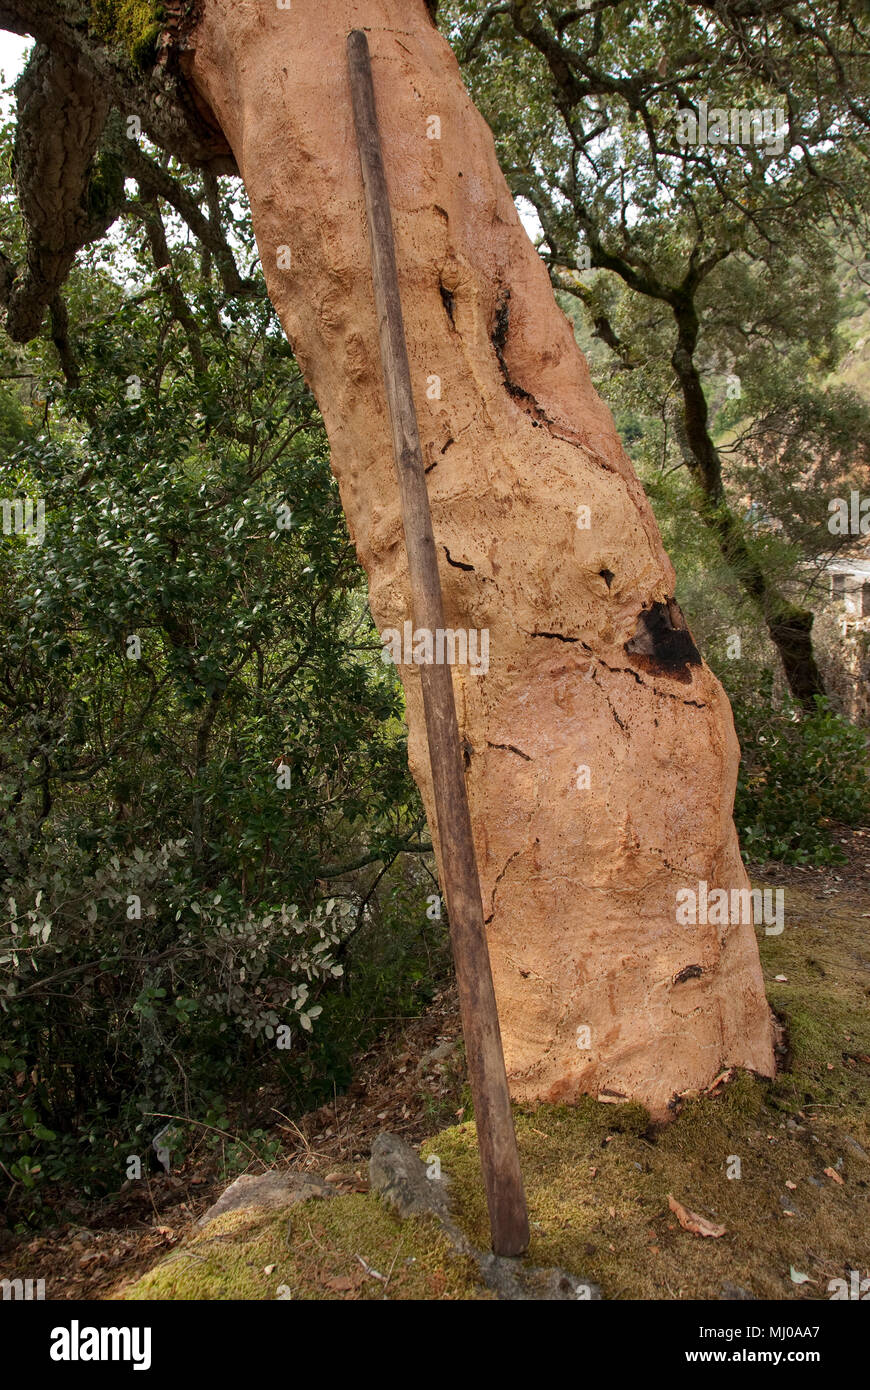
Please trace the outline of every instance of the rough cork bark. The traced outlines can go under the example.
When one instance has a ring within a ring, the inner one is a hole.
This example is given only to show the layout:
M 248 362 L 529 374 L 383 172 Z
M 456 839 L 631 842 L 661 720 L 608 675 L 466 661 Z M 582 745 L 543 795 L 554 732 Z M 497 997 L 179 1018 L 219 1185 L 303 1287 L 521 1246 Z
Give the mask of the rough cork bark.
M 322 411 L 352 536 L 369 579 L 372 610 L 380 629 L 401 629 L 410 611 L 402 529 L 379 358 L 363 197 L 345 59 L 348 30 L 365 28 L 371 48 L 395 223 L 404 307 L 448 621 L 454 629 L 489 630 L 491 663 L 485 676 L 457 666 L 454 677 L 493 968 L 512 1094 L 568 1102 L 584 1092 L 636 1098 L 661 1117 L 675 1093 L 705 1086 L 725 1063 L 773 1073 L 772 1031 L 752 925 L 678 927 L 674 902 L 682 887 L 747 887 L 731 816 L 738 752 L 728 701 L 698 654 L 673 598 L 676 583 L 652 514 L 515 208 L 496 161 L 491 134 L 464 91 L 455 58 L 434 27 L 424 0 L 331 0 L 289 7 L 204 0 L 185 70 L 229 142 L 248 191 L 269 291 Z M 412 765 L 437 839 L 417 668 L 404 666 Z

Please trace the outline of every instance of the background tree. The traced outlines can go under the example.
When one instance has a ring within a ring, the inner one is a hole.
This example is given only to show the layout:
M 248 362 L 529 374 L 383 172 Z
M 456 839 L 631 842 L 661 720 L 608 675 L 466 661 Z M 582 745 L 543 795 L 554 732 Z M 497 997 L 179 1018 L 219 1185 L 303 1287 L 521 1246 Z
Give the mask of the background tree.
M 596 337 L 609 348 L 624 400 L 661 419 L 672 452 L 691 474 L 704 522 L 766 624 L 794 696 L 809 710 L 824 687 L 812 649 L 812 611 L 786 594 L 746 530 L 728 486 L 710 407 L 726 376 L 737 377 L 746 394 L 742 414 L 755 421 L 752 453 L 758 463 L 760 441 L 777 439 L 777 464 L 798 452 L 810 456 L 816 476 L 799 491 L 780 487 L 780 512 L 801 505 L 824 543 L 830 483 L 866 481 L 866 412 L 822 389 L 823 373 L 835 364 L 838 260 L 830 226 L 862 238 L 867 208 L 867 10 L 863 4 L 686 3 L 601 0 L 579 7 L 458 0 L 442 8 L 442 22 L 456 45 L 475 98 L 494 127 L 500 157 L 513 191 L 533 203 L 543 230 L 541 249 L 557 287 L 579 300 Z M 782 113 L 783 141 L 687 143 L 680 111 L 700 116 L 702 102 L 712 111 Z

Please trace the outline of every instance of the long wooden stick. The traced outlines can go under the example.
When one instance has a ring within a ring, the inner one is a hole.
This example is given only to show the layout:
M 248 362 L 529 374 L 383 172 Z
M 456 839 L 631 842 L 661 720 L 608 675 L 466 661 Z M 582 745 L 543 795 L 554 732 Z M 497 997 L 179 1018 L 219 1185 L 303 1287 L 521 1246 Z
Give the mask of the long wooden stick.
M 434 662 L 421 664 L 421 682 L 452 944 L 481 1159 L 495 1254 L 514 1256 L 524 1252 L 529 1242 L 528 1216 L 512 1115 L 487 944 L 450 668 Z M 400 491 L 410 581 L 414 627 L 429 632 L 434 647 L 436 633 L 444 628 L 442 593 L 402 315 L 391 214 L 378 125 L 368 44 L 364 32 L 355 29 L 348 37 L 347 46 L 355 123 L 365 190 L 381 355 Z

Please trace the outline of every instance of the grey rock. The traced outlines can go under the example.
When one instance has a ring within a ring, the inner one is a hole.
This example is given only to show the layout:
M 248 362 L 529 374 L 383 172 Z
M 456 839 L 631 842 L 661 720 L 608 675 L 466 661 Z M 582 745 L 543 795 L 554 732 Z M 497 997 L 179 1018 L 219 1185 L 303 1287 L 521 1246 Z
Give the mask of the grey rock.
M 862 1146 L 852 1136 L 846 1135 L 844 1138 L 844 1143 L 847 1148 L 853 1155 L 866 1161 L 870 1161 L 870 1157 Z
M 754 1295 L 745 1289 L 729 1281 L 723 1283 L 718 1298 L 719 1301 L 757 1301 Z
M 378 1135 L 372 1147 L 369 1170 L 371 1188 L 403 1219 L 417 1215 L 432 1214 L 441 1219 L 448 1217 L 448 1209 L 445 1180 L 427 1178 L 427 1169 L 414 1150 L 398 1136 L 383 1133 Z
M 416 1071 L 422 1073 L 432 1066 L 440 1062 L 445 1061 L 456 1051 L 462 1041 L 459 1037 L 445 1042 L 436 1047 L 424 1055 L 417 1064 Z
M 374 1140 L 369 1167 L 371 1187 L 402 1219 L 427 1213 L 437 1219 L 456 1250 L 476 1261 L 484 1284 L 501 1299 L 513 1301 L 591 1301 L 602 1299 L 600 1287 L 557 1268 L 547 1269 L 528 1266 L 520 1259 L 512 1259 L 477 1250 L 450 1217 L 446 1174 L 438 1180 L 427 1178 L 427 1168 L 412 1148 L 398 1136 L 382 1133 Z
M 337 1195 L 337 1190 L 315 1175 L 289 1171 L 270 1171 L 260 1175 L 243 1175 L 234 1181 L 200 1219 L 197 1225 L 204 1226 L 226 1212 L 244 1208 L 283 1209 L 309 1200 L 327 1198 Z
M 545 1268 L 526 1266 L 521 1260 L 501 1257 L 489 1253 L 477 1255 L 478 1264 L 485 1284 L 503 1300 L 518 1301 L 602 1301 L 601 1287 L 558 1268 Z

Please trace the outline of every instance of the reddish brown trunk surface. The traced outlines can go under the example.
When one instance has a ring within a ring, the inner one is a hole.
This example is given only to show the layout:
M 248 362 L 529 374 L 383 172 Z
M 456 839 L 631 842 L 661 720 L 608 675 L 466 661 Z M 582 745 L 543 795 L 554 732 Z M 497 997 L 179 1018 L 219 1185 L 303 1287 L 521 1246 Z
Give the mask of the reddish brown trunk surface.
M 730 815 L 738 754 L 728 702 L 681 626 L 673 576 L 652 513 L 524 230 L 496 161 L 491 134 L 464 91 L 453 53 L 430 22 L 423 0 L 294 0 L 291 9 L 205 0 L 190 72 L 233 148 L 248 191 L 269 291 L 327 423 L 334 468 L 379 627 L 401 631 L 411 612 L 399 502 L 380 364 L 363 193 L 345 60 L 345 40 L 351 28 L 365 28 L 371 48 L 397 242 L 402 298 L 449 627 L 489 633 L 489 671 L 456 666 L 454 681 L 496 990 L 513 1095 L 567 1101 L 584 1092 L 632 1097 L 662 1116 L 673 1093 L 704 1086 L 724 1062 L 773 1072 L 772 1035 L 752 925 L 677 925 L 676 894 L 682 888 L 747 886 Z M 405 666 L 411 761 L 437 839 L 417 668 Z

